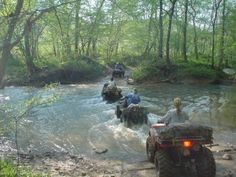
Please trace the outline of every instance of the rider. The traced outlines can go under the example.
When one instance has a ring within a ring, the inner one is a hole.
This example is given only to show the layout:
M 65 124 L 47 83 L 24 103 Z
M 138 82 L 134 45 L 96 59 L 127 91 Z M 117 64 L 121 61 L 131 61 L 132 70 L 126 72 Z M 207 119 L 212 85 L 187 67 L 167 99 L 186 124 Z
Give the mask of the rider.
M 116 63 L 114 68 L 118 70 L 123 70 L 123 68 L 122 64 L 117 62 L 118 63 Z
M 131 104 L 138 104 L 141 100 L 139 96 L 136 87 L 133 91 L 133 93 L 128 94 L 125 98 L 124 107 L 127 107 Z
M 117 69 L 119 69 L 119 63 L 118 62 L 116 63 L 114 68 Z
M 177 123 L 183 123 L 188 120 L 189 120 L 189 118 L 187 114 L 183 111 L 181 109 L 181 99 L 179 98 L 175 98 L 174 101 L 174 106 L 175 108 L 173 109 L 168 111 L 165 116 L 163 116 L 159 121 L 158 119 L 158 123 L 161 122 L 168 124 Z
M 116 83 L 113 78 L 112 76 L 110 80 L 108 83 L 107 88 L 110 90 L 114 90 L 114 92 L 117 88 Z

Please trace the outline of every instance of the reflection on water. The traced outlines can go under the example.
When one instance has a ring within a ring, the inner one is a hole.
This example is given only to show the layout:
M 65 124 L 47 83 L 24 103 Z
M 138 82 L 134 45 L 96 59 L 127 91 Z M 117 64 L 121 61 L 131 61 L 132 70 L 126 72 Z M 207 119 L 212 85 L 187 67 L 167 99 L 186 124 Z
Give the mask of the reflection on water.
M 115 116 L 115 104 L 107 104 L 101 99 L 100 92 L 104 83 L 100 82 L 95 84 L 91 84 L 59 86 L 49 91 L 60 95 L 58 100 L 50 106 L 39 107 L 34 109 L 34 114 L 22 122 L 19 136 L 20 146 L 25 151 L 31 150 L 33 152 L 62 151 L 74 153 L 84 153 L 88 155 L 95 155 L 94 149 L 108 149 L 107 153 L 103 155 L 107 158 L 115 158 L 132 160 L 145 158 L 145 142 L 147 135 L 148 129 L 147 125 L 130 129 L 123 126 Z M 212 85 L 206 86 L 176 85 L 162 84 L 160 85 L 151 85 L 139 86 L 138 90 L 141 96 L 142 105 L 148 107 L 150 120 L 155 120 L 159 116 L 164 115 L 166 111 L 172 108 L 172 99 L 177 96 L 182 98 L 184 109 L 190 116 L 193 121 L 196 122 L 210 125 L 219 130 L 220 126 L 221 133 L 214 137 L 219 141 L 223 138 L 227 138 L 227 142 L 236 143 L 232 136 L 226 136 L 230 134 L 235 134 L 235 130 L 229 130 L 228 122 L 222 115 L 225 105 L 231 98 L 227 96 L 231 94 L 232 86 L 216 86 Z M 10 87 L 0 91 L 0 105 L 5 103 L 18 104 L 26 99 L 32 98 L 37 93 L 46 94 L 50 94 L 42 89 L 23 87 Z M 125 96 L 132 88 L 123 84 L 122 89 Z

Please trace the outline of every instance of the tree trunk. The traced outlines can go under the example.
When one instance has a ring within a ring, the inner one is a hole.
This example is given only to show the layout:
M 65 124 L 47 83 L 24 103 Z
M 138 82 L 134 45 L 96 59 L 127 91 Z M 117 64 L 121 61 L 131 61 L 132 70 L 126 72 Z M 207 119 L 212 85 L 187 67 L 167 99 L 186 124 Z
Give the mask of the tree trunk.
M 222 26 L 221 33 L 220 48 L 220 56 L 218 66 L 220 68 L 224 67 L 222 66 L 225 55 L 224 54 L 225 40 L 224 41 L 225 35 L 225 14 L 226 0 L 223 0 L 223 4 L 222 15 Z
M 13 45 L 11 43 L 12 37 L 15 30 L 15 27 L 17 23 L 21 10 L 23 6 L 24 0 L 17 0 L 16 6 L 12 17 L 10 17 L 9 23 L 7 28 L 7 32 L 5 36 L 5 39 L 3 40 L 3 44 L 0 50 L 2 53 L 0 59 L 0 87 L 2 88 L 4 87 L 3 80 L 5 73 L 6 66 L 7 62 L 11 55 L 11 50 L 13 47 Z
M 194 33 L 194 45 L 195 59 L 198 60 L 199 59 L 198 48 L 198 41 L 197 32 L 195 18 L 193 19 Z
M 92 57 L 95 58 L 97 54 L 97 39 L 94 38 L 92 42 Z
M 160 7 L 159 14 L 159 32 L 160 30 L 159 35 L 159 39 L 158 54 L 158 60 L 162 60 L 163 58 L 163 15 L 162 17 L 163 13 L 163 1 L 161 0 L 159 0 L 159 7 L 160 5 L 159 9 Z
M 7 44 L 5 44 L 2 49 L 2 51 L 0 63 L 0 88 L 4 88 L 4 83 L 3 79 L 5 74 L 5 71 L 7 62 L 11 55 L 10 52 L 11 49 L 10 48 Z
M 143 54 L 144 58 L 146 58 L 149 54 L 152 47 L 151 48 L 152 44 L 150 46 L 150 43 L 152 43 L 152 38 L 151 33 L 152 29 L 152 25 L 154 10 L 153 6 L 151 9 L 151 14 L 149 19 L 148 32 L 148 39 L 146 40 L 148 40 L 146 45 L 145 50 Z
M 193 24 L 194 36 L 194 47 L 195 59 L 197 60 L 199 59 L 198 44 L 197 28 L 196 25 L 196 18 L 197 14 L 194 6 L 192 3 L 191 1 L 190 6 L 193 12 L 192 14 L 191 12 Z
M 213 11 L 214 15 L 212 21 L 212 44 L 211 59 L 211 67 L 214 68 L 215 64 L 215 32 L 216 34 L 215 27 L 217 18 L 218 12 L 219 7 L 222 0 L 220 0 L 217 2 L 215 1 L 217 0 L 215 0 L 213 6 Z
M 178 1 L 176 0 L 171 0 L 172 6 L 171 4 L 171 8 L 169 14 L 168 30 L 167 33 L 166 49 L 166 61 L 168 66 L 172 65 L 171 64 L 169 53 L 170 47 L 169 45 L 171 33 L 172 23 L 173 16 L 176 2 Z
M 79 54 L 79 18 L 80 4 L 81 0 L 77 0 L 76 3 L 76 10 L 75 25 L 75 56 L 78 56 Z
M 183 33 L 183 49 L 182 53 L 184 60 L 185 61 L 189 60 L 187 58 L 187 32 L 188 16 L 188 8 L 189 0 L 185 0 L 185 5 L 184 18 Z
M 88 42 L 86 51 L 86 55 L 90 56 L 88 55 L 90 55 L 90 50 L 91 44 L 94 45 L 92 44 L 94 39 L 92 38 L 96 37 L 95 34 L 96 29 L 98 28 L 97 26 L 97 22 L 99 19 L 99 15 L 102 9 L 103 5 L 105 1 L 106 0 L 102 0 L 97 10 L 95 18 L 90 27 L 89 34 L 90 36 Z
M 27 24 L 26 31 L 24 37 L 25 50 L 25 54 L 27 69 L 30 76 L 34 73 L 37 69 L 33 62 L 33 57 L 31 53 L 30 44 L 30 35 L 32 24 L 31 25 L 28 21 Z

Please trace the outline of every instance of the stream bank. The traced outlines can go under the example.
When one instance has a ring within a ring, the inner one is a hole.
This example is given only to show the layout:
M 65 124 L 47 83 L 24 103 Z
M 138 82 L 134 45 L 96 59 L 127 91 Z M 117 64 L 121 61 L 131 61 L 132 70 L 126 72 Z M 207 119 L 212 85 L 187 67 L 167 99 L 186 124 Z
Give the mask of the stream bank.
M 67 153 L 48 152 L 44 154 L 39 155 L 25 154 L 20 154 L 21 165 L 31 168 L 35 174 L 43 174 L 47 175 L 51 177 L 57 177 L 61 176 L 68 177 L 80 177 L 84 176 L 89 177 L 156 177 L 155 172 L 155 165 L 149 162 L 145 159 L 138 161 L 134 161 L 130 162 L 118 160 L 113 160 L 104 158 L 102 154 L 100 157 L 94 158 L 90 158 L 83 155 L 74 155 Z M 216 177 L 233 177 L 236 173 L 236 169 L 235 165 L 236 161 L 236 147 L 231 147 L 220 145 L 210 148 L 213 152 L 216 163 Z M 223 157 L 227 154 L 231 159 L 226 159 Z M 183 177 L 183 174 L 176 174 L 176 177 Z

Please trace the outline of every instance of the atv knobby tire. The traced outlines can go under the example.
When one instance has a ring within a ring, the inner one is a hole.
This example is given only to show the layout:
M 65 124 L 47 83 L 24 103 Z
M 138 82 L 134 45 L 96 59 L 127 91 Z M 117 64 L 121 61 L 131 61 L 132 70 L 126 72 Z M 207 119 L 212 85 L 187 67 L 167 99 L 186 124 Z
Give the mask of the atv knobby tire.
M 154 163 L 155 153 L 155 146 L 151 144 L 151 137 L 149 136 L 146 141 L 146 151 L 147 157 L 150 162 Z
M 197 177 L 215 177 L 216 171 L 216 167 L 214 158 L 212 153 L 208 148 L 204 147 L 203 147 L 201 152 L 199 154 L 198 158 L 196 158 L 196 163 Z
M 173 162 L 169 155 L 166 151 L 160 150 L 158 151 L 156 151 L 154 161 L 156 169 L 156 176 L 159 177 L 174 177 L 174 172 L 173 174 L 174 167 Z
M 120 118 L 122 113 L 121 109 L 120 111 L 120 106 L 118 104 L 116 107 L 116 114 L 117 118 Z

